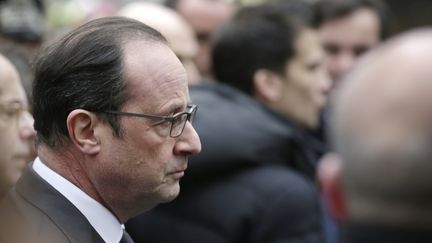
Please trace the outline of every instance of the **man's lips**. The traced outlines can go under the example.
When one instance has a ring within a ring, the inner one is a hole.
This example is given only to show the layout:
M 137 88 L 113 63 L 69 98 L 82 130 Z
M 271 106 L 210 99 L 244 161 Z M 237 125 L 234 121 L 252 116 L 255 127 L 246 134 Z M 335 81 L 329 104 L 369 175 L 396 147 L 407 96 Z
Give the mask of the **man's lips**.
M 172 174 L 172 176 L 176 178 L 177 179 L 179 179 L 183 177 L 184 175 L 184 171 L 179 171 L 177 172 Z
M 179 179 L 184 176 L 185 171 L 187 167 L 183 168 L 181 168 L 177 169 L 170 173 L 168 175 L 172 176 L 178 179 Z

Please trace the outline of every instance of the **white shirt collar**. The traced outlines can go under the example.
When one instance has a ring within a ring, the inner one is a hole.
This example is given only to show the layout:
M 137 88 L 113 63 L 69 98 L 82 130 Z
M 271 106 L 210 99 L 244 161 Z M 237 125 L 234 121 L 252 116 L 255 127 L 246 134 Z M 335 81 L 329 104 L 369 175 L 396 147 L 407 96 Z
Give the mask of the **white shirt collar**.
M 106 243 L 118 243 L 122 236 L 124 227 L 110 211 L 98 202 L 89 196 L 73 184 L 48 167 L 37 157 L 33 164 L 33 169 L 45 180 L 65 197 L 86 217 L 89 222 Z

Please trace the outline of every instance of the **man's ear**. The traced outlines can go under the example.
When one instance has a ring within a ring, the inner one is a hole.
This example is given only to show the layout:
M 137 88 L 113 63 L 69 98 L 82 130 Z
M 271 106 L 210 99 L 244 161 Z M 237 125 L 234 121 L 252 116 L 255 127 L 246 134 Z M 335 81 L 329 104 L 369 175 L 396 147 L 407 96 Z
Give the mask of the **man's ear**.
M 100 140 L 95 132 L 95 128 L 100 122 L 98 118 L 94 113 L 81 109 L 76 109 L 69 113 L 67 120 L 67 126 L 69 135 L 71 139 L 75 145 L 79 150 L 85 154 L 89 155 L 93 155 L 97 154 L 100 150 Z
M 281 99 L 282 93 L 283 80 L 281 78 L 278 74 L 270 70 L 266 69 L 258 69 L 254 74 L 253 78 L 254 86 L 255 97 L 259 100 L 265 103 L 272 103 L 277 101 Z
M 321 192 L 333 218 L 340 222 L 345 221 L 346 217 L 346 202 L 343 194 L 343 190 L 341 178 L 341 171 L 342 161 L 339 155 L 333 153 L 329 153 L 324 155 L 320 161 L 318 168 L 318 182 L 321 188 Z

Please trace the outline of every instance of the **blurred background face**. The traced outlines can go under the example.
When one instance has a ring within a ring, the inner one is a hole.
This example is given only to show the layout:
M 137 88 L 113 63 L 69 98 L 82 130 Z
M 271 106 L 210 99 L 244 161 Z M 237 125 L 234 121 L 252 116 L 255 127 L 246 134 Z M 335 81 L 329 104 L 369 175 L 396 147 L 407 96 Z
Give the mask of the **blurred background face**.
M 199 46 L 192 28 L 180 15 L 173 10 L 155 3 L 143 2 L 133 2 L 126 5 L 118 11 L 118 15 L 135 19 L 148 25 L 162 33 L 167 39 L 171 48 L 180 60 L 185 68 L 188 78 L 188 84 L 198 84 L 201 80 L 201 76 L 195 63 L 195 59 L 198 53 Z
M 0 137 L 0 172 L 1 188 L 3 191 L 11 186 L 17 181 L 20 176 L 22 171 L 27 163 L 33 159 L 33 142 L 35 134 L 33 128 L 33 118 L 27 110 L 28 109 L 26 96 L 19 80 L 19 76 L 13 67 L 3 59 L 0 62 Z
M 277 109 L 302 125 L 309 128 L 313 128 L 317 127 L 318 123 L 319 112 L 325 103 L 330 84 L 328 74 L 325 68 L 325 56 L 319 41 L 316 31 L 309 29 L 304 29 L 297 39 L 295 44 L 296 52 L 295 56 L 289 61 L 286 67 L 284 79 L 283 93 Z
M 380 40 L 380 24 L 378 15 L 373 10 L 366 8 L 359 9 L 347 16 L 325 21 L 320 27 L 319 31 L 322 44 L 327 54 L 327 68 L 331 76 L 334 86 L 347 71 L 349 71 L 356 61 L 359 56 L 378 44 Z
M 177 34 L 171 38 L 176 41 L 170 41 L 171 47 L 174 52 L 182 63 L 186 71 L 188 77 L 188 81 L 189 85 L 197 84 L 202 81 L 201 76 L 195 62 L 195 58 L 197 57 L 198 51 L 198 45 L 194 36 L 191 30 L 187 29 L 178 29 Z
M 182 15 L 195 31 L 199 44 L 199 49 L 195 60 L 199 71 L 205 77 L 211 77 L 211 41 L 212 35 L 221 24 L 232 16 L 235 10 L 234 6 L 227 1 L 223 0 L 180 0 L 177 6 L 177 11 Z

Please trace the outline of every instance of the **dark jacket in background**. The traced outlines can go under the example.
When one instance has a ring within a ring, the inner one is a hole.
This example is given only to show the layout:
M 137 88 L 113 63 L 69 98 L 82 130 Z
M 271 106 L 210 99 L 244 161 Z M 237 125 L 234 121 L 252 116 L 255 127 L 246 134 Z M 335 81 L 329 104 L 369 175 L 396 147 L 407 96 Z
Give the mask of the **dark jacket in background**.
M 291 168 L 304 169 L 304 174 L 313 173 L 315 165 L 313 150 L 303 147 L 307 139 L 300 130 L 284 118 L 276 114 L 248 96 L 230 87 L 220 84 L 192 87 L 190 91 L 192 99 L 199 107 L 194 126 L 200 136 L 203 148 L 200 155 L 190 157 L 189 167 L 185 176 L 181 181 L 181 192 L 178 198 L 171 203 L 160 205 L 154 209 L 130 221 L 126 227 L 135 242 L 170 243 L 222 243 L 226 242 L 257 243 L 289 242 L 316 243 L 323 242 L 319 209 L 318 196 L 313 182 Z
M 370 225 L 349 224 L 344 226 L 343 226 L 341 230 L 342 234 L 342 243 L 432 243 L 432 232 L 429 230 L 425 230 L 401 228 L 384 226 Z

